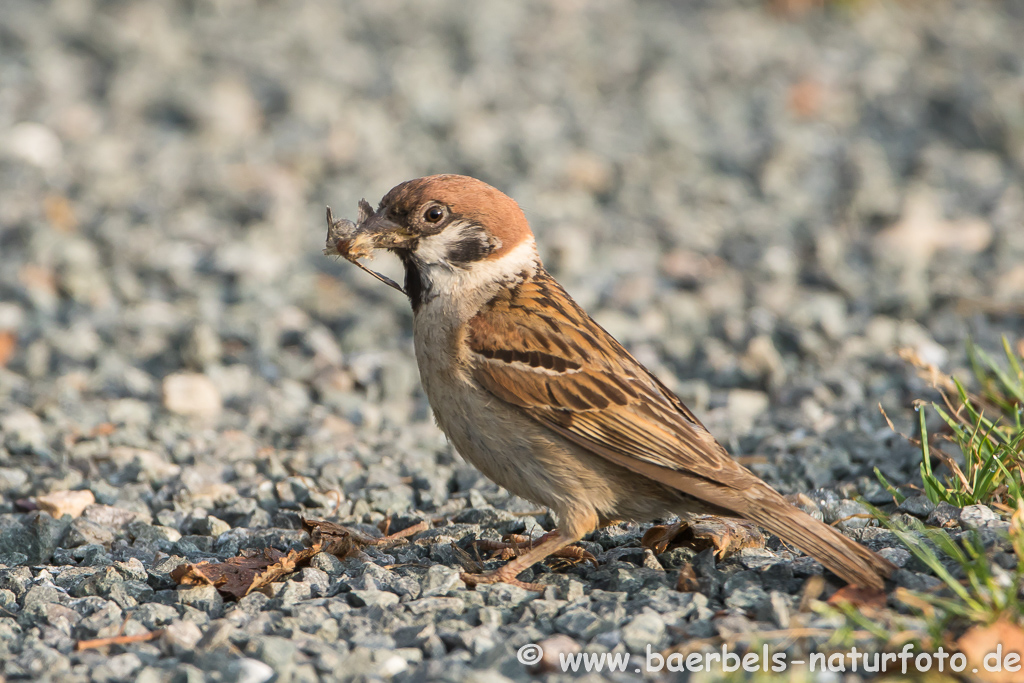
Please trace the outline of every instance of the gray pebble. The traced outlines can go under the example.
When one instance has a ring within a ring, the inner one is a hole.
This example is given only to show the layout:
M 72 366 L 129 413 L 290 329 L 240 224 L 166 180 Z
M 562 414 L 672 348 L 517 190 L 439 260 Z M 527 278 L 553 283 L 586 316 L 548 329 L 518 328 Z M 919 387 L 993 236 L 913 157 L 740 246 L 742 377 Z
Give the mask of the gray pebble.
M 928 518 L 931 513 L 937 508 L 925 495 L 919 495 L 905 499 L 898 507 L 899 511 L 922 518 Z

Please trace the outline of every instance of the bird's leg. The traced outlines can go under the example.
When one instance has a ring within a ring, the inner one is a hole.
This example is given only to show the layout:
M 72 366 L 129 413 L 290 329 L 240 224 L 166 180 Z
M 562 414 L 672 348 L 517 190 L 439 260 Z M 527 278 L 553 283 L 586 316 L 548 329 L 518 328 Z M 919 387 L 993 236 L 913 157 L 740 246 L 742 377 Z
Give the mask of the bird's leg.
M 544 534 L 536 539 L 521 534 L 508 534 L 504 536 L 502 541 L 495 541 L 482 539 L 475 542 L 476 547 L 485 552 L 490 552 L 492 559 L 510 560 L 521 555 L 524 550 L 532 548 L 543 543 L 557 532 L 553 531 Z M 569 545 L 551 553 L 550 557 L 555 557 L 567 560 L 570 565 L 585 561 L 591 562 L 597 567 L 597 560 L 590 552 L 581 547 L 573 545 Z
M 538 543 L 499 569 L 481 574 L 462 573 L 461 577 L 466 584 L 471 586 L 479 584 L 507 583 L 532 591 L 543 592 L 545 585 L 522 582 L 517 577 L 521 572 L 577 541 L 581 537 L 576 537 L 564 534 L 561 530 L 556 530 L 543 536 Z

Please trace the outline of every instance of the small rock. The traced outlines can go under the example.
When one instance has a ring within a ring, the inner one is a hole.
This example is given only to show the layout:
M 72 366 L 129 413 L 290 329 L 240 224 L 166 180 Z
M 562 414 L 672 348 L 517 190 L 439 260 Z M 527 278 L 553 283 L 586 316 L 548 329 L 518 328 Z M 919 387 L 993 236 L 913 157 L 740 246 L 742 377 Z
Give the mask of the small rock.
M 879 551 L 880 555 L 891 562 L 896 566 L 901 568 L 905 566 L 911 557 L 911 553 L 903 548 L 884 548 Z
M 961 522 L 961 509 L 945 501 L 940 501 L 927 519 L 925 524 L 942 528 L 952 528 L 959 527 Z
M 179 589 L 176 596 L 179 603 L 209 614 L 211 618 L 218 618 L 223 608 L 223 600 L 214 586 L 205 585 L 184 589 Z
M 398 595 L 386 591 L 378 590 L 352 590 L 348 595 L 349 602 L 354 607 L 360 607 L 373 606 L 386 607 L 398 603 L 400 599 Z
M 769 613 L 770 598 L 763 588 L 759 579 L 754 571 L 743 571 L 732 575 L 724 582 L 723 591 L 726 606 L 742 610 L 751 613 L 757 618 L 767 617 Z
M 21 492 L 28 483 L 29 479 L 28 473 L 18 468 L 0 467 L 0 491 L 5 492 Z
M 216 537 L 231 530 L 231 526 L 226 522 L 214 516 L 208 515 L 198 519 L 193 519 L 187 528 L 191 534 Z
M 750 431 L 757 417 L 768 409 L 770 402 L 768 395 L 764 392 L 745 389 L 734 389 L 729 392 L 727 400 L 727 409 L 733 431 L 738 434 L 744 434 Z
M 119 529 L 138 518 L 138 513 L 132 511 L 108 505 L 102 505 L 98 504 L 87 507 L 83 513 L 83 517 L 91 521 L 109 528 Z
M 261 636 L 250 639 L 245 649 L 247 653 L 254 656 L 275 671 L 279 673 L 286 668 L 290 669 L 294 665 L 294 661 L 298 653 L 296 645 L 289 639 L 277 636 Z
M 198 651 L 205 652 L 211 652 L 230 645 L 231 636 L 235 633 L 235 628 L 225 620 L 219 620 L 212 622 L 201 639 L 196 643 L 195 647 Z
M 275 675 L 275 669 L 264 662 L 250 658 L 243 658 L 231 661 L 228 665 L 225 680 L 231 683 L 264 683 L 272 679 Z
M 537 673 L 556 672 L 562 672 L 560 656 L 574 654 L 580 652 L 581 646 L 577 641 L 564 634 L 556 634 L 538 643 L 542 654 L 540 660 L 535 666 Z
M 46 438 L 41 419 L 33 412 L 26 410 L 18 410 L 0 417 L 0 432 L 3 436 L 3 444 L 11 453 L 20 454 L 31 454 L 46 451 Z
M 138 606 L 132 612 L 132 618 L 140 623 L 150 631 L 164 626 L 179 618 L 179 611 L 173 606 L 160 603 L 149 602 Z
M 81 516 L 85 509 L 96 502 L 94 494 L 89 490 L 79 490 L 75 491 L 59 491 L 46 494 L 36 498 L 36 502 L 40 509 L 45 511 L 58 520 L 66 514 L 74 518 Z
M 324 597 L 328 594 L 330 587 L 330 578 L 327 573 L 314 567 L 306 567 L 299 571 L 299 577 L 301 582 L 307 584 L 310 588 L 314 596 Z
M 779 628 L 786 629 L 790 628 L 791 600 L 786 594 L 779 591 L 771 591 L 770 596 L 770 607 L 772 614 L 772 620 Z
M 433 565 L 428 569 L 426 574 L 422 580 L 422 596 L 443 595 L 456 588 L 461 584 L 461 570 L 441 565 Z
M 198 625 L 191 621 L 175 620 L 163 628 L 165 629 L 162 638 L 164 643 L 168 645 L 175 654 L 180 655 L 187 652 L 191 652 L 202 637 L 202 633 Z
M 109 547 L 115 539 L 114 533 L 108 528 L 83 517 L 79 517 L 73 521 L 64 539 L 63 544 L 65 548 L 75 548 L 92 544 Z
M 897 509 L 902 512 L 921 518 L 927 518 L 937 507 L 924 495 L 918 495 L 906 499 L 899 505 Z
M 165 408 L 171 412 L 188 416 L 210 418 L 218 416 L 223 408 L 220 394 L 215 384 L 209 378 L 202 374 L 192 373 L 178 373 L 166 377 L 163 382 L 163 401 Z
M 50 169 L 56 167 L 61 161 L 63 157 L 63 145 L 59 137 L 51 128 L 36 122 L 26 121 L 12 126 L 8 131 L 6 137 L 6 146 L 8 151 L 12 156 L 44 169 Z
M 575 608 L 564 613 L 555 619 L 554 624 L 558 631 L 582 640 L 588 640 L 598 634 L 615 629 L 613 624 L 596 615 L 588 609 L 582 608 Z
M 403 648 L 410 647 L 419 647 L 436 634 L 436 628 L 432 621 L 427 623 L 396 629 L 392 635 L 397 647 Z
M 664 645 L 666 630 L 666 626 L 662 617 L 656 612 L 646 609 L 621 628 L 622 640 L 629 651 L 636 653 L 644 653 L 648 645 L 655 649 L 659 649 Z
M 826 521 L 834 524 L 839 530 L 846 530 L 864 528 L 872 524 L 873 518 L 869 511 L 863 505 L 856 501 L 847 499 L 839 502 L 834 511 L 834 519 L 829 519 L 826 512 Z
M 131 652 L 126 652 L 108 658 L 93 669 L 91 674 L 92 680 L 96 683 L 112 683 L 133 680 L 135 672 L 142 668 L 142 662 L 137 654 Z
M 960 513 L 960 524 L 966 529 L 981 529 L 1001 520 L 997 514 L 988 507 L 980 504 L 965 506 Z
M 136 521 L 128 525 L 128 532 L 132 538 L 145 541 L 165 541 L 173 543 L 181 540 L 181 533 L 172 528 L 158 525 L 150 525 L 140 521 Z
M 345 571 L 345 564 L 337 557 L 329 553 L 321 552 L 314 556 L 310 561 L 310 567 L 317 569 L 325 573 L 329 577 L 334 578 L 339 576 Z
M 488 605 L 506 607 L 515 607 L 537 597 L 537 593 L 529 591 L 521 587 L 503 583 L 495 583 L 497 584 L 482 585 L 477 587 L 477 592 L 483 594 Z

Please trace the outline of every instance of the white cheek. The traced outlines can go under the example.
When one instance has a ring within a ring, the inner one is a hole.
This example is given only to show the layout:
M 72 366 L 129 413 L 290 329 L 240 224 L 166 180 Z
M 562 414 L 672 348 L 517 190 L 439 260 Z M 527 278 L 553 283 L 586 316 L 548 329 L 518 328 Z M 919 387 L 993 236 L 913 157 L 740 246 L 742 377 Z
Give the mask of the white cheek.
M 532 236 L 499 258 L 476 261 L 463 268 L 451 265 L 445 259 L 444 244 L 450 244 L 453 240 L 432 244 L 425 243 L 442 235 L 436 235 L 421 241 L 415 257 L 421 264 L 420 274 L 428 283 L 428 303 L 445 306 L 457 301 L 470 305 L 478 305 L 493 295 L 493 290 L 502 283 L 516 278 L 525 270 L 533 270 L 538 262 L 535 243 Z M 435 257 L 440 256 L 439 260 L 431 263 L 425 253 Z
M 458 227 L 453 225 L 440 233 L 419 239 L 418 245 L 415 254 L 416 259 L 421 263 L 427 266 L 444 264 L 452 245 L 459 240 L 461 231 L 452 229 Z

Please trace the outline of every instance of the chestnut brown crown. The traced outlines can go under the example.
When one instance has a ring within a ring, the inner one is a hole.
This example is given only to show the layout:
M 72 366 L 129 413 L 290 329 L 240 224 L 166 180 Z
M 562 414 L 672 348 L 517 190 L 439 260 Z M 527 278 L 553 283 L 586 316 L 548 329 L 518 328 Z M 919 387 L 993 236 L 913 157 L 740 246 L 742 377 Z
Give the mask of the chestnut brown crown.
M 486 256 L 487 260 L 497 259 L 524 241 L 532 237 L 532 231 L 520 207 L 514 200 L 490 185 L 472 177 L 452 174 L 445 174 L 422 177 L 405 182 L 390 190 L 381 201 L 376 214 L 419 236 L 427 236 L 439 233 L 454 222 L 469 223 L 486 230 L 495 240 L 498 246 Z

